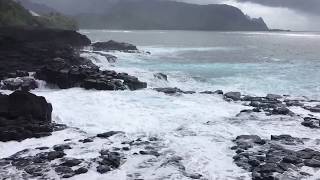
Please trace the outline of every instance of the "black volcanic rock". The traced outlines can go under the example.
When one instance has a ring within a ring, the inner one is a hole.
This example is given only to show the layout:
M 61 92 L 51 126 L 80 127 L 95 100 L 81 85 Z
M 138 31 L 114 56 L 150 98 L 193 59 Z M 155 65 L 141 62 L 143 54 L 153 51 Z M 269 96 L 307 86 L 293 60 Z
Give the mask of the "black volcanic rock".
M 26 76 L 26 74 L 17 73 L 17 71 L 22 72 L 35 72 L 40 69 L 51 61 L 56 58 L 64 58 L 68 64 L 82 64 L 85 60 L 78 55 L 77 49 L 81 48 L 84 46 L 90 45 L 90 40 L 86 37 L 74 31 L 45 29 L 33 29 L 11 28 L 0 28 L 0 79 L 11 78 L 12 76 L 19 77 Z
M 44 67 L 41 70 L 37 72 L 36 77 L 47 82 L 58 85 L 60 89 L 65 89 L 73 87 L 82 87 L 86 89 L 107 90 L 123 90 L 127 89 L 134 90 L 142 89 L 147 87 L 147 84 L 138 80 L 138 78 L 129 75 L 125 73 L 117 73 L 113 71 L 102 71 L 96 66 L 92 64 L 82 65 L 69 65 L 66 60 L 60 58 L 56 58 L 50 62 Z
M 175 88 L 167 87 L 165 88 L 154 88 L 155 91 L 164 93 L 169 95 L 182 94 L 193 94 L 196 92 L 192 91 L 184 91 L 176 87 Z
M 33 137 L 39 137 L 46 136 L 50 135 L 53 130 L 53 126 L 51 123 L 51 118 L 52 106 L 48 103 L 44 97 L 40 97 L 35 95 L 28 92 L 21 91 L 17 91 L 9 95 L 0 95 L 0 141 L 18 140 L 18 141 Z
M 93 50 L 96 51 L 112 51 L 114 50 L 119 51 L 123 51 L 127 52 L 132 51 L 136 51 L 138 50 L 136 46 L 131 44 L 122 42 L 118 42 L 111 40 L 107 42 L 97 42 L 92 44 Z
M 306 139 L 293 137 L 289 135 L 272 135 L 270 140 L 266 139 L 262 139 L 258 136 L 254 135 L 243 135 L 237 137 L 234 141 L 236 145 L 231 148 L 231 149 L 235 150 L 236 154 L 233 158 L 236 165 L 252 173 L 252 180 L 277 179 L 288 179 L 288 172 L 294 174 L 302 172 L 302 166 L 308 166 L 312 168 L 319 168 L 320 166 L 319 156 L 320 152 L 315 150 L 309 149 L 304 149 L 297 151 L 291 149 L 302 146 Z M 301 176 L 294 176 L 299 179 L 303 179 L 307 178 L 308 174 L 301 173 Z
M 117 73 L 113 71 L 102 71 L 89 60 L 79 56 L 80 49 L 91 44 L 90 40 L 85 36 L 73 31 L 44 29 L 0 28 L 0 79 L 5 79 L 24 75 L 20 72 L 36 72 L 35 76 L 36 78 L 58 86 L 63 89 L 75 87 L 82 87 L 86 89 L 109 90 L 122 90 L 127 89 L 134 90 L 146 88 L 147 84 L 138 80 L 138 78 L 129 75 L 125 73 Z M 18 83 L 14 82 L 4 81 L 4 89 L 16 90 L 21 88 L 25 90 L 34 89 L 35 85 L 33 81 L 27 81 Z M 128 46 L 124 43 L 119 43 L 118 46 L 123 46 L 122 49 L 126 48 L 129 50 L 131 45 Z
M 30 77 L 20 77 L 18 78 L 11 78 L 3 80 L 3 85 L 0 85 L 1 90 L 2 89 L 15 91 L 13 90 L 22 90 L 27 91 L 32 90 L 38 88 L 38 84 L 34 78 Z
M 228 92 L 224 94 L 224 96 L 226 99 L 230 99 L 234 101 L 238 101 L 241 100 L 241 93 L 239 92 Z

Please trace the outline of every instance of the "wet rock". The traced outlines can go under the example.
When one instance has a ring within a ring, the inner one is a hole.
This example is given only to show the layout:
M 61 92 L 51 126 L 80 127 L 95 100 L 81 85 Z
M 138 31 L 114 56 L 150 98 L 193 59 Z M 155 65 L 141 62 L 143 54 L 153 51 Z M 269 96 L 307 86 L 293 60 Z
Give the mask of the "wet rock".
M 17 70 L 14 72 L 9 72 L 4 76 L 7 78 L 14 78 L 21 77 L 25 77 L 29 76 L 29 73 L 26 71 L 21 70 Z
M 269 94 L 265 97 L 268 99 L 273 100 L 277 100 L 283 98 L 283 96 L 275 94 Z
M 185 171 L 184 176 L 185 176 L 192 179 L 199 179 L 203 177 L 201 174 L 195 173 L 186 173 Z
M 13 161 L 11 163 L 12 165 L 18 168 L 18 169 L 23 168 L 32 164 L 31 158 L 29 157 L 20 157 L 13 159 Z
M 57 145 L 53 146 L 53 149 L 56 151 L 63 151 L 67 149 L 72 149 L 70 145 L 66 144 L 60 144 L 62 145 Z
M 309 112 L 320 113 L 320 105 L 318 105 L 313 107 L 309 106 L 304 106 L 304 109 L 311 111 Z
M 91 63 L 86 63 L 89 65 L 71 65 L 67 63 L 65 59 L 55 58 L 39 71 L 38 70 L 36 74 L 37 78 L 45 81 L 59 86 L 59 88 L 64 89 L 75 87 L 82 87 L 86 89 L 107 90 L 123 90 L 127 89 L 127 87 L 131 90 L 136 90 L 146 88 L 147 84 L 138 80 L 138 78 L 129 75 L 125 73 L 117 73 L 113 71 L 102 71 L 95 65 Z
M 202 94 L 221 94 L 222 96 L 223 92 L 222 90 L 217 90 L 215 91 L 203 91 L 199 93 Z
M 166 94 L 170 94 L 183 93 L 183 91 L 181 89 L 177 88 L 155 88 L 153 89 L 159 92 L 165 93 Z
M 293 144 L 303 144 L 303 141 L 301 139 L 293 137 L 289 135 L 278 135 L 280 136 L 275 135 L 271 135 L 271 140 L 277 141 L 281 141 L 284 144 L 292 145 Z
M 98 171 L 101 175 L 102 174 L 106 173 L 112 170 L 111 169 L 109 166 L 105 165 L 100 165 L 98 166 L 97 167 L 97 173 Z
M 240 113 L 251 113 L 255 112 L 251 109 L 243 109 L 245 110 L 241 110 Z
M 313 128 L 320 128 L 320 119 L 315 118 L 311 117 L 305 117 L 303 122 L 301 124 L 306 127 Z
M 105 90 L 117 90 L 117 89 L 116 85 L 110 82 L 102 80 L 91 79 L 88 79 L 84 80 L 84 81 L 82 85 L 83 88 L 88 89 Z
M 28 138 L 35 137 L 37 138 L 50 135 L 53 130 L 53 125 L 51 121 L 52 106 L 48 103 L 44 97 L 37 96 L 28 92 L 22 91 L 16 91 L 9 95 L 0 95 L 0 141 L 6 141 L 15 140 L 20 141 Z
M 285 163 L 297 164 L 302 163 L 302 160 L 296 156 L 294 155 L 288 155 L 290 156 L 285 156 L 282 161 Z
M 223 92 L 222 90 L 217 90 L 213 92 L 216 94 L 221 94 L 222 96 Z
M 131 150 L 130 149 L 129 147 L 123 147 L 122 150 L 127 151 Z
M 283 101 L 285 102 L 287 106 L 300 106 L 300 107 L 304 106 L 304 104 L 297 100 L 287 100 Z
M 41 166 L 33 165 L 29 165 L 31 166 L 27 166 L 24 170 L 26 170 L 24 171 L 33 176 L 43 176 L 42 168 Z
M 287 115 L 291 113 L 292 113 L 287 107 L 283 106 L 279 106 L 275 107 L 272 111 L 271 110 L 272 114 L 277 115 Z
M 309 160 L 305 160 L 304 163 L 306 166 L 319 168 L 320 166 L 320 161 L 315 159 L 307 159 Z
M 48 159 L 48 160 L 52 160 L 61 158 L 65 156 L 66 154 L 64 152 L 60 151 L 52 151 L 45 154 L 48 156 L 44 157 Z
M 157 80 L 158 79 L 168 81 L 167 75 L 162 73 L 155 73 L 154 76 Z
M 120 51 L 128 52 L 132 51 L 136 51 L 138 50 L 136 46 L 133 45 L 128 43 L 118 42 L 111 40 L 107 42 L 97 42 L 92 44 L 93 50 L 96 51 L 115 51 L 113 50 Z
M 281 169 L 277 164 L 273 163 L 267 163 L 262 165 L 261 165 L 258 167 L 257 167 L 256 171 L 264 173 L 271 173 L 275 172 L 282 173 L 285 171 Z
M 242 101 L 246 101 L 259 102 L 263 101 L 266 99 L 263 97 L 256 97 L 247 95 L 243 97 L 242 100 Z
M 118 73 L 116 76 L 117 78 L 122 80 L 124 81 L 123 84 L 127 86 L 130 90 L 137 90 L 142 89 L 147 87 L 147 83 L 139 81 L 137 77 L 131 76 L 125 73 Z
M 108 138 L 117 134 L 122 133 L 124 132 L 120 131 L 108 131 L 110 132 L 100 133 L 102 134 L 97 134 L 97 137 L 102 138 Z
M 115 152 L 102 151 L 104 152 L 100 152 L 102 156 L 101 157 L 101 161 L 99 161 L 99 164 L 104 165 L 106 165 L 113 168 L 118 168 L 120 166 L 121 162 L 121 157 L 119 153 Z
M 67 159 L 60 165 L 65 166 L 71 167 L 76 166 L 82 163 L 82 160 L 76 159 Z
M 64 130 L 68 128 L 68 126 L 64 124 L 61 124 L 53 123 L 54 127 L 53 125 L 53 131 L 60 131 Z
M 169 95 L 182 94 L 193 94 L 197 92 L 193 91 L 184 91 L 180 89 L 175 87 L 176 88 L 172 88 L 168 87 L 169 88 L 154 88 L 155 91 L 161 92 Z
M 48 147 L 38 147 L 34 149 L 42 150 L 46 150 L 50 148 Z
M 239 135 L 241 136 L 237 136 L 236 139 L 236 143 L 244 142 L 253 143 L 259 144 L 262 145 L 266 143 L 267 142 L 259 137 L 260 136 L 254 135 Z
M 85 143 L 89 143 L 95 141 L 91 138 L 85 138 L 87 139 L 79 140 L 79 142 Z
M 241 100 L 241 93 L 239 92 L 227 92 L 229 93 L 225 93 L 224 96 L 226 99 L 230 99 L 234 101 L 238 101 Z
M 84 174 L 88 172 L 88 169 L 83 167 L 81 167 L 77 169 L 73 172 L 76 174 Z
M 15 90 L 20 90 L 29 91 L 38 88 L 38 84 L 34 78 L 30 77 L 20 77 L 16 78 L 12 78 L 6 79 L 2 81 L 3 85 L 2 84 L 1 89 L 10 90 L 14 91 Z
M 320 152 L 307 148 L 302 150 L 297 151 L 297 156 L 303 159 L 310 159 L 314 157 L 315 156 L 320 156 Z
M 152 155 L 157 157 L 161 155 L 156 151 L 140 151 L 138 152 L 142 155 Z
M 303 144 L 302 139 L 296 138 L 289 135 L 281 135 L 277 136 L 273 135 L 271 136 L 271 140 L 267 140 L 263 143 L 254 143 L 255 141 L 259 142 L 261 138 L 255 136 L 246 135 L 242 136 L 238 136 L 234 141 L 237 145 L 231 148 L 235 150 L 237 154 L 233 158 L 236 165 L 248 171 L 252 172 L 252 179 L 257 180 L 261 180 L 268 179 L 272 180 L 282 178 L 286 178 L 288 173 L 292 171 L 296 173 L 300 172 L 300 168 L 306 163 L 310 166 L 316 167 L 318 162 L 317 156 L 320 160 L 320 152 L 310 149 L 306 149 L 298 151 L 289 150 L 289 149 L 284 148 L 288 145 L 295 146 L 299 143 Z M 242 148 L 243 145 L 246 148 Z
M 54 58 L 59 57 L 66 59 L 70 63 L 76 64 L 79 56 L 77 53 L 78 48 L 88 45 L 92 42 L 85 36 L 73 31 L 46 29 L 22 28 L 8 27 L 0 29 L 0 52 L 1 56 L 0 71 L 0 79 L 12 78 L 29 76 L 28 72 L 36 72 Z
M 289 171 L 290 169 L 293 170 L 297 170 L 297 167 L 295 166 L 291 163 L 286 163 L 282 161 L 282 162 L 279 163 L 279 167 L 285 171 Z
M 55 168 L 55 171 L 64 178 L 69 178 L 75 175 L 74 170 L 73 172 L 72 168 L 65 166 L 59 166 Z

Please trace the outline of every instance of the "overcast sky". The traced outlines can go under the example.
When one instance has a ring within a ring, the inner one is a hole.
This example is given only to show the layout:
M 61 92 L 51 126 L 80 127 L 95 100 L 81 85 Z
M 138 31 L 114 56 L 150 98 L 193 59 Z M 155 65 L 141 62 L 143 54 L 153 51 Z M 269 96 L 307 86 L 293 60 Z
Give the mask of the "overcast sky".
M 176 0 L 179 1 L 201 4 L 209 4 L 222 3 L 232 5 L 237 7 L 241 9 L 245 13 L 253 17 L 263 17 L 266 22 L 270 28 L 276 28 L 296 30 L 316 30 L 320 31 L 320 0 Z

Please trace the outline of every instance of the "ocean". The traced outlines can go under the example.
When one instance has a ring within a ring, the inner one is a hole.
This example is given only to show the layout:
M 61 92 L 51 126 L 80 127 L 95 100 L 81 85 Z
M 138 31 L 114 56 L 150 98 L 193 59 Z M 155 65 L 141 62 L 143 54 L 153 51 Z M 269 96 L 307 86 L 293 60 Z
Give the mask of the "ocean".
M 226 102 L 220 95 L 194 94 L 185 94 L 178 96 L 169 96 L 151 89 L 158 87 L 176 87 L 186 91 L 204 91 L 209 90 L 238 91 L 244 94 L 260 96 L 264 96 L 269 93 L 288 95 L 299 98 L 304 98 L 320 100 L 320 33 L 310 32 L 213 32 L 191 31 L 126 31 L 104 30 L 80 30 L 94 42 L 112 40 L 127 42 L 137 45 L 141 51 L 150 53 L 132 53 L 114 52 L 108 53 L 118 57 L 117 63 L 109 63 L 104 56 L 86 52 L 81 55 L 89 58 L 102 69 L 109 69 L 131 74 L 148 83 L 148 88 L 136 91 L 108 91 L 86 90 L 79 88 L 75 88 L 63 90 L 49 88 L 44 86 L 31 92 L 45 97 L 53 106 L 53 120 L 67 125 L 73 128 L 62 131 L 55 132 L 53 136 L 39 139 L 29 139 L 19 143 L 17 142 L 0 143 L 0 157 L 6 157 L 15 151 L 44 145 L 48 146 L 63 142 L 65 138 L 78 139 L 108 131 L 122 131 L 126 133 L 126 137 L 115 137 L 111 140 L 114 144 L 103 144 L 95 142 L 81 151 L 71 150 L 68 155 L 80 158 L 93 158 L 101 147 L 120 146 L 122 140 L 149 137 L 156 137 L 161 140 L 155 147 L 162 155 L 158 157 L 142 157 L 129 154 L 121 168 L 104 175 L 98 174 L 94 169 L 85 174 L 73 177 L 75 179 L 144 179 L 148 180 L 159 179 L 191 179 L 192 175 L 200 174 L 203 179 L 217 180 L 234 179 L 250 179 L 250 173 L 237 166 L 233 161 L 234 151 L 229 148 L 234 145 L 232 141 L 237 135 L 251 134 L 270 139 L 270 135 L 289 134 L 294 137 L 307 138 L 314 138 L 303 146 L 320 150 L 316 139 L 320 139 L 318 129 L 310 129 L 300 125 L 301 119 L 292 117 L 253 115 L 236 116 L 240 111 L 248 108 L 240 102 Z M 180 157 L 184 171 L 175 164 L 167 165 L 168 159 L 173 157 Z M 168 75 L 168 82 L 155 78 L 154 74 L 160 72 Z M 293 107 L 289 109 L 296 113 L 306 114 L 306 111 L 298 107 Z M 320 177 L 320 172 L 313 171 L 314 177 Z
M 227 91 L 238 91 L 246 93 L 264 95 L 267 93 L 287 94 L 301 96 L 305 96 L 315 99 L 319 99 L 320 75 L 319 69 L 320 65 L 320 33 L 294 32 L 276 32 L 272 33 L 258 32 L 217 32 L 195 31 L 111 31 L 103 30 L 91 31 L 83 30 L 82 33 L 88 36 L 94 41 L 104 41 L 112 39 L 135 44 L 142 50 L 151 52 L 151 56 L 131 56 L 123 55 L 117 64 L 117 67 L 142 69 L 140 71 L 162 72 L 167 73 L 174 82 L 169 86 L 178 86 L 187 90 L 220 89 Z

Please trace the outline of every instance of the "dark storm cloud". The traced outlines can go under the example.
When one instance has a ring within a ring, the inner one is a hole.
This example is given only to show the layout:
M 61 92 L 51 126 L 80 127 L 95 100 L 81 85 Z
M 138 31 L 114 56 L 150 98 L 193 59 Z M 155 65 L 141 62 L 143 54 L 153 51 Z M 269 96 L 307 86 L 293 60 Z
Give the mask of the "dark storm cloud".
M 287 8 L 305 13 L 317 15 L 320 15 L 320 0 L 235 0 L 238 2 L 250 2 L 267 6 L 274 7 L 280 7 Z

